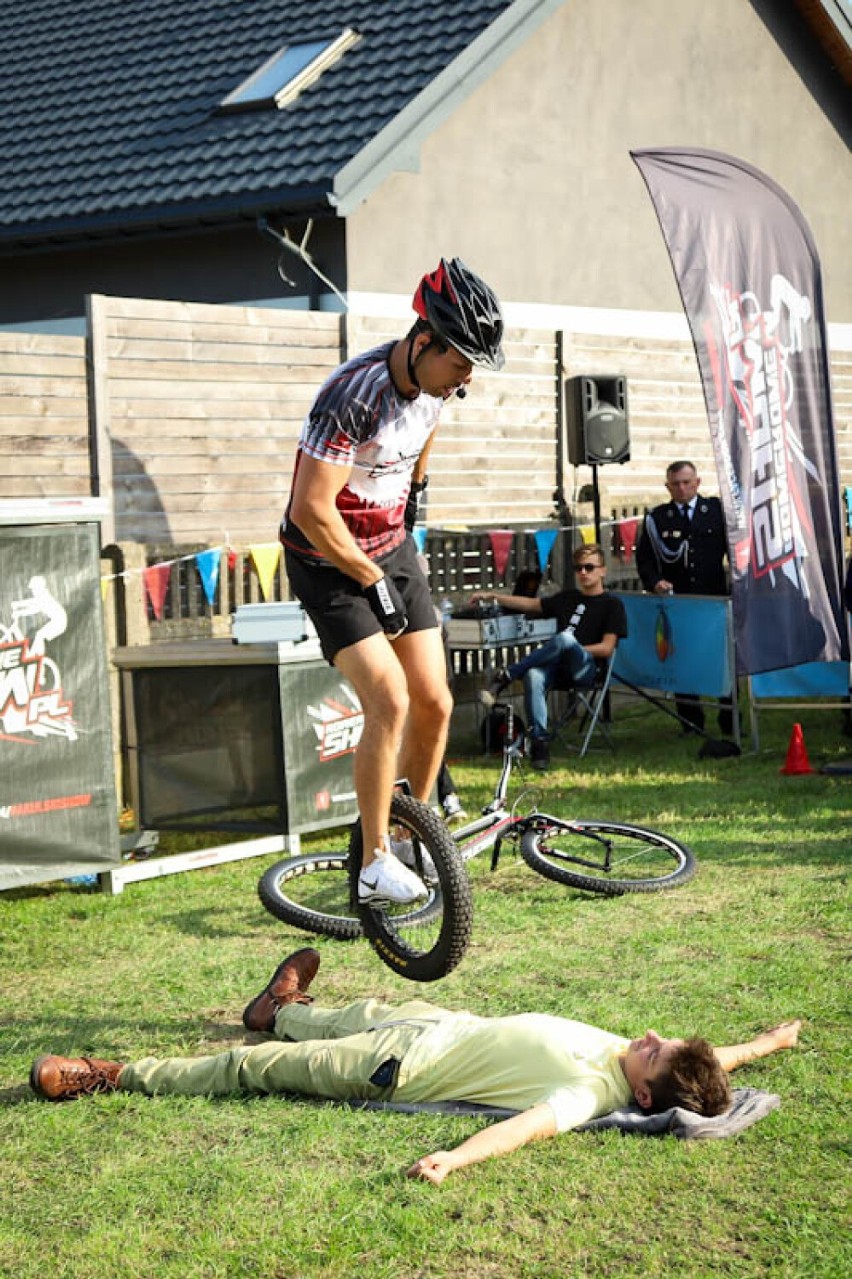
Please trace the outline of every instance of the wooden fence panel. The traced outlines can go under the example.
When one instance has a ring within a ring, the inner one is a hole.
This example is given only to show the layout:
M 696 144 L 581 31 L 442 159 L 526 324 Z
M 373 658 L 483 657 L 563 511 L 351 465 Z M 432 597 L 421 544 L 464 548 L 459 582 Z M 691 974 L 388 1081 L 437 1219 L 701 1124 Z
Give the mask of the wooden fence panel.
M 832 357 L 832 377 L 833 413 L 838 454 L 838 462 L 842 486 L 852 487 L 852 350 L 842 350 L 834 353 Z
M 0 331 L 0 499 L 87 497 L 93 495 L 89 437 L 85 340 L 79 337 Z
M 564 360 L 566 375 L 625 375 L 627 380 L 630 445 L 630 461 L 623 465 L 607 465 L 599 468 L 598 477 L 604 507 L 653 504 L 665 499 L 664 478 L 667 463 L 684 457 L 694 462 L 703 478 L 705 491 L 717 492 L 714 462 L 700 377 L 691 341 L 642 337 L 604 336 L 585 334 L 566 334 Z M 592 478 L 590 467 L 573 467 L 575 492 Z
M 99 297 L 91 299 L 92 327 L 101 329 L 103 366 L 97 371 L 100 396 L 94 399 L 100 433 L 109 432 L 117 541 L 156 544 L 245 544 L 274 540 L 290 487 L 296 440 L 316 388 L 341 359 L 341 318 L 334 314 Z
M 89 386 L 83 338 L 0 332 L 0 497 L 113 496 L 117 540 L 146 544 L 245 544 L 273 539 L 289 491 L 295 446 L 305 412 L 321 380 L 345 355 L 400 336 L 405 324 L 396 319 L 101 297 L 90 306 Z M 506 331 L 507 366 L 500 375 L 476 369 L 469 396 L 447 404 L 432 457 L 425 519 L 435 529 L 539 526 L 552 518 L 560 463 L 560 399 L 562 377 L 580 373 L 627 376 L 632 460 L 598 468 L 602 511 L 638 509 L 663 499 L 664 466 L 675 457 L 689 456 L 698 466 L 708 493 L 718 488 L 696 358 L 688 340 L 515 329 Z M 840 349 L 832 353 L 832 386 L 841 483 L 852 486 L 852 351 Z M 564 467 L 567 506 L 575 524 L 591 523 L 590 468 Z

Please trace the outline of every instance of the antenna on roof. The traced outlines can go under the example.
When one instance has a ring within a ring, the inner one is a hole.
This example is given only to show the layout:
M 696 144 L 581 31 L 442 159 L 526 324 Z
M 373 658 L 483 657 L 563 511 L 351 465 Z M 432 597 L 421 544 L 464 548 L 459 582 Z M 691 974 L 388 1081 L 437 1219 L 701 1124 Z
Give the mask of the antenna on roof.
M 266 217 L 260 216 L 257 221 L 258 229 L 272 238 L 284 249 L 298 257 L 338 298 L 347 310 L 348 303 L 346 298 L 335 285 L 319 268 L 307 248 L 314 224 L 314 219 L 309 217 L 301 242 L 297 243 L 290 235 L 289 230 L 285 225 L 283 232 L 276 231 L 269 223 Z M 283 252 L 278 260 L 278 271 L 282 280 L 291 287 L 295 287 L 295 281 L 288 276 L 283 264 L 285 256 Z

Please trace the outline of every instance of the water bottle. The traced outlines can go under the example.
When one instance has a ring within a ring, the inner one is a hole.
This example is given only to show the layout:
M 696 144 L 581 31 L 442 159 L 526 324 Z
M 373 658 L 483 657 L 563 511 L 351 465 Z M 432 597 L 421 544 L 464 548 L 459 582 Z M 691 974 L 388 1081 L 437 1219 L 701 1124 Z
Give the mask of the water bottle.
M 441 623 L 443 627 L 447 626 L 452 616 L 453 608 L 452 601 L 445 595 L 440 602 L 440 607 Z

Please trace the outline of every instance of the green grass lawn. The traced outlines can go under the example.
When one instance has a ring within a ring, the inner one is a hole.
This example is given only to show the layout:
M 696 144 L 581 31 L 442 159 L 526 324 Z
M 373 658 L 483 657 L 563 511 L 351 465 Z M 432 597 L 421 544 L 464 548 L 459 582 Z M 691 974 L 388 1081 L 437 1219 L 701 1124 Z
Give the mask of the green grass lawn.
M 0 946 L 5 994 L 0 1031 L 0 1275 L 14 1279 L 349 1279 L 571 1279 L 575 1276 L 845 1279 L 852 1266 L 844 1220 L 848 1190 L 847 989 L 843 967 L 848 938 L 845 874 L 852 844 L 852 777 L 780 775 L 792 721 L 800 716 L 812 765 L 852 754 L 836 711 L 763 713 L 761 754 L 700 762 L 697 743 L 656 711 L 639 709 L 616 716 L 615 749 L 578 759 L 557 753 L 551 773 L 536 779 L 542 808 L 568 815 L 618 818 L 668 829 L 693 847 L 700 865 L 694 881 L 668 894 L 602 899 L 544 882 L 515 857 L 471 866 L 476 905 L 473 943 L 461 966 L 445 980 L 415 992 L 444 1005 L 495 1014 L 532 1009 L 564 1013 L 633 1036 L 652 1026 L 664 1034 L 702 1033 L 718 1042 L 734 1042 L 794 1015 L 804 1019 L 800 1048 L 748 1066 L 735 1079 L 780 1094 L 781 1108 L 735 1140 L 697 1142 L 573 1133 L 452 1175 L 441 1188 L 405 1180 L 402 1172 L 417 1156 L 460 1142 L 482 1122 L 468 1118 L 354 1112 L 342 1107 L 277 1099 L 151 1099 L 122 1093 L 56 1106 L 34 1100 L 25 1084 L 32 1059 L 42 1051 L 115 1057 L 205 1053 L 244 1041 L 240 1012 L 283 955 L 308 939 L 266 915 L 255 894 L 268 857 L 128 885 L 117 898 L 58 884 L 0 894 Z M 328 1003 L 372 993 L 394 1000 L 416 991 L 384 967 L 365 943 L 318 942 L 324 961 L 314 989 Z M 451 761 L 469 810 L 488 796 L 499 764 L 474 753 Z

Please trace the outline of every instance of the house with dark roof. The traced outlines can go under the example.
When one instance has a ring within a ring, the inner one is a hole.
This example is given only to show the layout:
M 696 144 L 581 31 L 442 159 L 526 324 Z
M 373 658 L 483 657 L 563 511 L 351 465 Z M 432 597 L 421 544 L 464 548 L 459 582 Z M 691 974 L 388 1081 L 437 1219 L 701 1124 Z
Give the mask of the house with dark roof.
M 488 279 L 507 303 L 630 315 L 680 311 L 665 252 L 629 149 L 660 145 L 696 145 L 733 153 L 769 173 L 802 207 L 822 254 L 829 320 L 852 322 L 852 255 L 848 251 L 850 88 L 849 0 L 449 0 L 371 0 L 137 0 L 6 0 L 0 12 L 4 65 L 0 89 L 0 326 L 59 327 L 81 321 L 88 293 L 335 309 L 410 297 L 414 281 L 443 254 L 460 254 Z
M 346 354 L 406 332 L 415 283 L 443 256 L 460 255 L 493 286 L 504 304 L 508 328 L 506 371 L 477 378 L 474 395 L 447 408 L 430 465 L 430 516 L 447 525 L 539 521 L 590 508 L 590 466 L 572 455 L 564 379 L 589 373 L 630 389 L 630 465 L 602 467 L 601 498 L 610 511 L 635 511 L 658 495 L 664 464 L 689 455 L 709 477 L 715 466 L 694 350 L 657 218 L 630 151 L 678 146 L 728 152 L 768 174 L 801 208 L 820 253 L 834 382 L 834 418 L 843 483 L 852 478 L 852 262 L 848 231 L 852 192 L 852 50 L 849 0 L 399 0 L 134 0 L 6 0 L 0 8 L 4 63 L 0 86 L 0 417 L 0 496 L 110 491 L 121 541 L 263 538 L 286 499 L 297 432 L 320 378 Z

